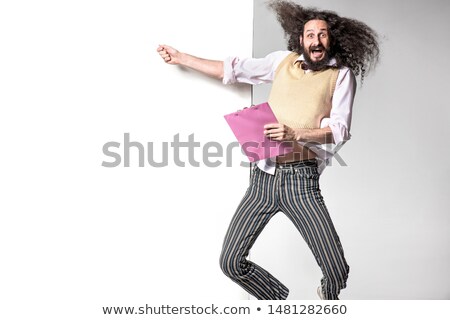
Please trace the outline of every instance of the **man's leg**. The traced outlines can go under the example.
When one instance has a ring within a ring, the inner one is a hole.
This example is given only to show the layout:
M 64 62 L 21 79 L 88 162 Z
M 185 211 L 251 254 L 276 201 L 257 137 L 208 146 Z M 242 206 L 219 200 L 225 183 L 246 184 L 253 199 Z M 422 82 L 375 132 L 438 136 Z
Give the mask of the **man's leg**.
M 250 250 L 258 236 L 269 221 L 279 210 L 275 198 L 275 180 L 273 176 L 262 171 L 255 167 L 249 187 L 237 209 L 235 214 L 232 219 L 224 240 L 222 252 L 220 258 L 220 264 L 224 273 L 248 292 L 259 300 L 285 300 L 288 294 L 288 289 L 279 281 L 263 268 L 252 262 L 246 259 Z
M 323 277 L 321 280 L 321 285 L 325 300 L 337 300 L 341 289 L 345 288 L 349 270 L 340 241 L 322 197 L 319 186 L 319 175 L 317 171 L 317 167 L 309 167 L 297 168 L 289 170 L 280 170 L 281 185 L 280 196 L 280 205 L 281 209 L 295 225 L 305 240 L 312 251 L 323 273 Z

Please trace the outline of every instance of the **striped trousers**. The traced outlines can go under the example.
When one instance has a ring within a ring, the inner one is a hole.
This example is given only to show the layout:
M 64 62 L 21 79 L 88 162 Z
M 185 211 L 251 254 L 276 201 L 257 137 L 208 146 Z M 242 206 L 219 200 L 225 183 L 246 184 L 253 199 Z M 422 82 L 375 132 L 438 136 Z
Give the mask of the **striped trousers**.
M 220 258 L 221 269 L 227 276 L 256 298 L 260 300 L 285 300 L 289 292 L 288 288 L 262 267 L 247 259 L 250 250 L 257 238 L 271 218 L 278 212 L 283 212 L 293 223 L 307 243 L 323 273 L 321 284 L 325 299 L 332 300 L 337 300 L 341 289 L 345 288 L 349 270 L 339 238 L 324 202 L 319 186 L 319 175 L 316 160 L 307 160 L 295 165 L 277 168 L 274 175 L 268 174 L 257 167 L 253 168 L 249 186 L 232 219 L 225 237 Z

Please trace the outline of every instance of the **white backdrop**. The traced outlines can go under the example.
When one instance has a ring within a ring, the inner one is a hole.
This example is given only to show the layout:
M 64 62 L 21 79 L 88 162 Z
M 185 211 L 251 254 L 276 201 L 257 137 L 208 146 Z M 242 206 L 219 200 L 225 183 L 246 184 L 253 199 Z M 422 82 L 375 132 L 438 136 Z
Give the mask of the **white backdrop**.
M 183 142 L 192 134 L 202 146 L 211 140 L 225 144 L 235 140 L 222 115 L 251 104 L 250 87 L 224 86 L 219 82 L 180 68 L 164 64 L 156 52 L 159 43 L 170 44 L 183 51 L 214 59 L 223 59 L 229 55 L 252 55 L 252 1 L 232 0 L 221 2 L 203 0 L 183 1 L 29 1 L 1 2 L 0 13 L 1 154 L 1 203 L 0 242 L 2 259 L 0 276 L 3 319 L 72 319 L 92 319 L 99 316 L 103 305 L 140 305 L 158 300 L 167 303 L 188 297 L 192 299 L 246 299 L 242 290 L 222 274 L 218 263 L 221 245 L 229 221 L 247 185 L 248 170 L 239 166 L 210 168 L 202 164 L 197 168 L 187 164 L 185 168 L 175 167 L 172 156 L 166 168 L 139 167 L 137 149 L 132 149 L 130 167 L 124 167 L 124 161 L 116 168 L 104 168 L 101 162 L 113 160 L 103 154 L 103 144 L 114 141 L 124 145 L 124 134 L 129 132 L 131 140 L 142 143 L 153 142 L 156 154 L 161 154 L 162 142 L 172 142 L 176 133 Z M 182 150 L 179 157 L 187 162 L 188 150 Z M 197 162 L 202 158 L 201 149 L 197 148 L 195 155 Z M 233 162 L 240 163 L 239 149 Z
M 376 30 L 381 38 L 381 59 L 378 68 L 366 78 L 363 86 L 359 85 L 355 100 L 352 127 L 353 138 L 338 153 L 348 166 L 341 166 L 336 162 L 324 171 L 321 180 L 322 193 L 341 239 L 350 269 L 348 286 L 341 294 L 341 299 L 450 299 L 450 231 L 450 199 L 448 195 L 450 180 L 448 143 L 450 114 L 447 96 L 450 68 L 445 58 L 450 47 L 450 37 L 443 36 L 450 28 L 450 4 L 447 0 L 416 1 L 382 0 L 378 1 L 332 0 L 304 0 L 297 3 L 335 11 L 341 15 L 361 20 Z M 278 214 L 263 232 L 251 252 L 252 258 L 282 280 L 292 290 L 289 299 L 315 299 L 321 273 L 302 238 L 283 214 Z M 255 14 L 254 56 L 261 57 L 272 51 L 286 49 L 283 32 L 273 13 L 266 8 L 263 0 L 255 0 Z M 254 103 L 267 100 L 268 87 L 255 88 Z

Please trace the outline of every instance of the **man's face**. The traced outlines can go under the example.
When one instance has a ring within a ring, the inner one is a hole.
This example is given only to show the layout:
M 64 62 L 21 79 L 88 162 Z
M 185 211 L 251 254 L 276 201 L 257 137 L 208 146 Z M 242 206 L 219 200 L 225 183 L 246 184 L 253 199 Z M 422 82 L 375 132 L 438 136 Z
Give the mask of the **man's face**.
M 303 46 L 305 59 L 308 64 L 317 65 L 326 65 L 329 59 L 330 39 L 329 35 L 328 26 L 326 22 L 322 20 L 310 20 L 305 24 L 304 29 L 303 36 L 300 36 L 300 44 Z

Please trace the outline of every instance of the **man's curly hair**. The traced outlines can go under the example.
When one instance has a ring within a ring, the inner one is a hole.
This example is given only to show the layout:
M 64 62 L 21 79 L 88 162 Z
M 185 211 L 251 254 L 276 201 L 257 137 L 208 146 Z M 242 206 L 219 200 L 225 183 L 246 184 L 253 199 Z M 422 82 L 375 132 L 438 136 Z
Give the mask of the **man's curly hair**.
M 325 10 L 319 10 L 315 8 L 306 8 L 290 1 L 278 0 L 273 0 L 268 3 L 269 8 L 273 9 L 276 13 L 279 21 L 288 39 L 288 50 L 303 54 L 303 48 L 300 43 L 299 38 L 303 34 L 305 22 L 317 19 L 326 21 L 328 25 L 331 40 L 330 47 L 330 56 L 335 58 L 338 67 L 345 66 L 349 68 L 357 75 L 361 74 L 361 81 L 363 81 L 365 74 L 377 64 L 380 52 L 377 33 L 364 23 L 350 18 L 341 17 L 334 12 Z

